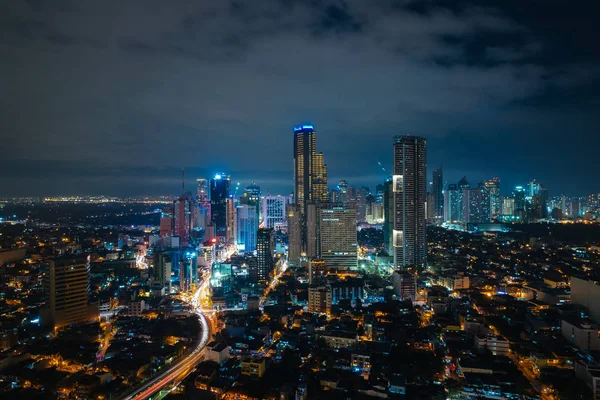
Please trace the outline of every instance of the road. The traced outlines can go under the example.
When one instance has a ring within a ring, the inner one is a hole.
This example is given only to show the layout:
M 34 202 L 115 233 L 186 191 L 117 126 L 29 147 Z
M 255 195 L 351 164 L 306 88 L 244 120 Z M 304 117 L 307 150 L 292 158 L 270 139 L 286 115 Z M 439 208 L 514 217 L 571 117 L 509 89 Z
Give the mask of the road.
M 153 395 L 157 394 L 157 397 L 164 397 L 164 393 L 157 393 L 175 381 L 177 383 L 191 372 L 204 357 L 204 348 L 212 337 L 210 324 L 203 312 L 202 303 L 202 297 L 207 294 L 209 281 L 207 278 L 189 300 L 194 312 L 198 315 L 201 326 L 201 337 L 195 349 L 183 359 L 155 378 L 147 382 L 142 386 L 124 398 L 126 400 L 133 400 L 152 399 Z

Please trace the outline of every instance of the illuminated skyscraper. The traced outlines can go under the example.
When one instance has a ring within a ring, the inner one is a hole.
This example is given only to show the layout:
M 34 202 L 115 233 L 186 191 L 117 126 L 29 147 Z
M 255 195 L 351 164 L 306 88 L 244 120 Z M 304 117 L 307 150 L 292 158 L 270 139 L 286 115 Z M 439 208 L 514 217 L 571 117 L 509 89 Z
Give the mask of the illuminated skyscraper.
M 253 252 L 256 248 L 258 224 L 256 209 L 254 205 L 241 204 L 237 206 L 236 215 L 237 220 L 236 223 L 236 243 L 239 249 L 248 252 Z
M 212 223 L 215 227 L 217 237 L 223 240 L 227 237 L 227 199 L 229 198 L 230 184 L 230 176 L 223 174 L 216 174 L 212 180 L 211 178 L 210 195 L 211 219 Z
M 449 223 L 454 222 L 458 222 L 460 219 L 462 205 L 460 202 L 461 196 L 459 196 L 459 192 L 457 184 L 449 184 L 444 192 L 444 221 Z
M 483 183 L 488 190 L 490 198 L 490 206 L 491 214 L 492 218 L 496 218 L 501 215 L 501 209 L 500 186 L 500 178 L 494 178 Z
M 432 205 L 433 215 L 429 216 L 430 220 L 438 223 L 442 222 L 444 213 L 443 188 L 443 173 L 442 168 L 433 170 L 432 188 L 431 186 L 432 198 Z
M 355 268 L 357 265 L 357 253 L 358 245 L 356 224 L 357 220 L 356 209 L 348 204 L 336 203 L 323 203 L 318 208 L 318 226 L 317 230 L 318 242 L 316 257 L 323 259 L 328 267 L 339 268 Z
M 185 193 L 174 201 L 173 235 L 180 238 L 179 242 L 181 246 L 188 246 L 190 239 L 190 232 L 193 227 L 193 216 L 192 207 L 194 207 L 193 201 L 191 193 Z
M 393 255 L 394 250 L 393 243 L 394 219 L 395 208 L 394 201 L 394 194 L 392 182 L 392 178 L 388 178 L 384 184 L 383 183 L 384 189 L 382 198 L 383 204 L 383 212 L 384 216 L 383 229 L 384 245 L 389 255 Z
M 256 211 L 257 216 L 256 217 L 258 222 L 260 220 L 260 216 L 262 212 L 261 209 L 261 194 L 260 187 L 253 182 L 251 185 L 247 186 L 244 192 L 242 197 L 240 197 L 240 204 L 246 204 L 254 206 Z
M 475 188 L 467 189 L 463 190 L 463 222 L 466 224 L 474 224 L 489 223 L 491 218 L 490 203 L 490 193 L 484 184 L 480 184 Z
M 211 221 L 211 215 L 210 211 L 211 209 L 210 196 L 210 192 L 208 183 L 207 179 L 203 178 L 197 178 L 197 197 L 198 205 L 204 209 L 207 221 Z
M 316 146 L 316 134 L 313 125 L 301 125 L 294 128 L 294 180 L 295 202 L 300 206 L 301 220 L 300 229 L 301 245 L 302 251 L 306 251 L 307 245 L 307 225 L 306 216 L 309 203 L 315 203 L 328 201 L 327 175 L 327 166 L 324 164 L 323 153 L 317 153 Z
M 267 281 L 274 268 L 274 261 L 273 257 L 274 253 L 274 233 L 273 229 L 267 228 L 262 228 L 258 230 L 257 237 L 257 247 L 258 281 L 263 282 Z
M 427 246 L 425 232 L 426 227 L 425 212 L 427 183 L 426 176 L 426 141 L 423 137 L 407 136 L 396 136 L 394 140 L 394 172 L 392 185 L 394 196 L 394 214 L 392 243 L 394 266 L 404 268 L 410 266 L 422 268 L 426 265 Z

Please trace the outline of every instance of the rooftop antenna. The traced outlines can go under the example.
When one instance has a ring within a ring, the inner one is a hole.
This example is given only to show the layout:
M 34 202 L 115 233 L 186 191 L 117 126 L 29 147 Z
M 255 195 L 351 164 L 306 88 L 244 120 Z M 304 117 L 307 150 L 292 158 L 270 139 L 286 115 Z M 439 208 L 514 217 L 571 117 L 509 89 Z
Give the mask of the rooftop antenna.
M 181 177 L 182 181 L 182 191 L 185 192 L 184 177 L 184 168 L 182 168 L 182 173 Z

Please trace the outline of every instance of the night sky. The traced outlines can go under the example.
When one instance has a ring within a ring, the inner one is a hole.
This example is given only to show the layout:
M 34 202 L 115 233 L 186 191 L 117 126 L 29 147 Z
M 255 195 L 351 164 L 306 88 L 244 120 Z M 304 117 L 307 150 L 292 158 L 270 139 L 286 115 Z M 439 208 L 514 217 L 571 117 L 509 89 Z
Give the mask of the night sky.
M 0 195 L 106 194 L 110 195 L 179 194 L 181 168 L 185 168 L 188 186 L 196 177 L 226 171 L 243 186 L 253 181 L 272 194 L 292 191 L 292 131 L 295 124 L 312 121 L 317 129 L 317 145 L 328 163 L 330 186 L 340 179 L 372 188 L 386 177 L 378 162 L 391 171 L 393 135 L 401 134 L 423 135 L 428 139 L 428 172 L 443 164 L 446 182 L 455 182 L 465 174 L 472 184 L 499 175 L 503 193 L 533 177 L 547 186 L 551 194 L 583 195 L 600 191 L 599 167 L 600 129 L 600 36 L 597 31 L 600 2 L 559 0 L 431 1 L 352 0 L 348 1 L 253 0 L 249 1 L 12 1 L 0 3 Z

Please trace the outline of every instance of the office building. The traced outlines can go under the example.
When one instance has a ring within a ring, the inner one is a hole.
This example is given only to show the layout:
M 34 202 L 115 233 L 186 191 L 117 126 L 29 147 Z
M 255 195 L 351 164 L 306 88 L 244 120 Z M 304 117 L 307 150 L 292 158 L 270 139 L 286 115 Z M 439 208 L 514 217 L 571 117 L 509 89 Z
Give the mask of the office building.
M 193 228 L 193 212 L 194 202 L 190 193 L 185 193 L 174 201 L 173 230 L 173 236 L 178 236 L 180 239 L 180 246 L 187 246 L 190 242 L 190 232 Z
M 95 310 L 88 305 L 90 270 L 90 262 L 89 257 L 58 257 L 49 261 L 48 273 L 44 277 L 44 287 L 48 300 L 48 307 L 42 320 L 45 325 L 51 326 L 56 330 L 75 324 L 84 323 L 98 319 L 98 306 Z
M 324 164 L 323 153 L 317 153 L 316 144 L 316 133 L 313 125 L 308 124 L 294 127 L 294 185 L 295 203 L 300 206 L 301 220 L 301 247 L 302 251 L 306 251 L 307 245 L 307 233 L 306 216 L 308 204 L 328 201 L 327 174 L 327 166 Z
M 171 278 L 173 267 L 171 257 L 169 252 L 165 251 L 155 253 L 155 258 L 154 263 L 156 275 L 158 281 L 162 287 L 169 286 L 171 282 Z
M 337 203 L 323 203 L 318 208 L 318 252 L 316 256 L 324 260 L 327 266 L 334 268 L 357 268 L 357 256 L 358 246 L 356 222 L 356 209 L 347 204 Z
M 216 174 L 212 180 L 211 178 L 210 191 L 210 197 L 211 219 L 212 224 L 214 225 L 217 237 L 221 240 L 226 240 L 227 234 L 227 200 L 229 199 L 230 185 L 230 176 L 223 174 Z
M 443 186 L 443 173 L 442 168 L 433 170 L 431 191 L 432 195 L 432 215 L 428 216 L 430 220 L 436 223 L 441 223 L 443 219 L 444 213 Z
M 500 185 L 500 179 L 496 177 L 490 180 L 484 182 L 484 185 L 489 192 L 491 217 L 494 219 L 498 218 L 501 214 L 501 208 Z
M 296 204 L 290 204 L 287 208 L 287 220 L 288 226 L 287 230 L 288 236 L 288 262 L 292 265 L 299 265 L 301 258 L 301 217 L 300 206 Z
M 411 266 L 422 268 L 426 265 L 427 246 L 425 233 L 426 225 L 425 215 L 426 197 L 426 141 L 423 137 L 407 136 L 396 136 L 394 142 L 394 173 L 393 177 L 394 213 L 392 245 L 394 265 L 403 268 Z
M 274 269 L 274 231 L 270 228 L 262 228 L 258 230 L 257 239 L 257 261 L 258 281 L 262 282 L 266 282 Z
M 236 215 L 236 243 L 238 250 L 248 252 L 253 252 L 256 248 L 258 224 L 256 208 L 254 205 L 241 204 L 237 206 Z
M 277 196 L 265 196 L 262 201 L 263 223 L 266 228 L 271 228 L 277 230 L 279 230 L 286 226 L 286 197 L 279 195 Z
M 308 307 L 308 312 L 331 314 L 332 296 L 332 291 L 330 285 L 324 284 L 326 285 L 313 285 L 309 286 Z

